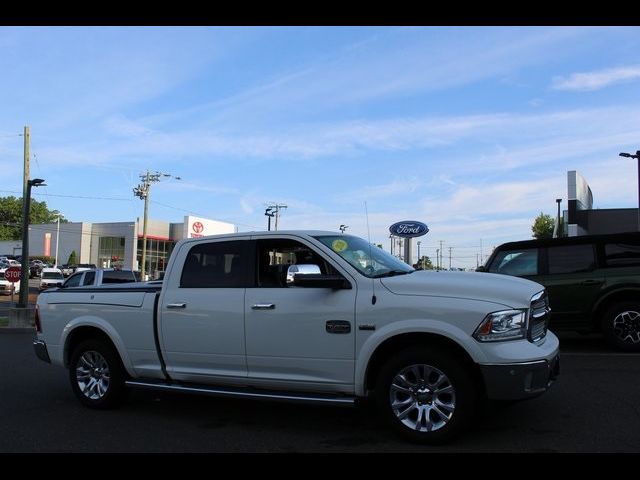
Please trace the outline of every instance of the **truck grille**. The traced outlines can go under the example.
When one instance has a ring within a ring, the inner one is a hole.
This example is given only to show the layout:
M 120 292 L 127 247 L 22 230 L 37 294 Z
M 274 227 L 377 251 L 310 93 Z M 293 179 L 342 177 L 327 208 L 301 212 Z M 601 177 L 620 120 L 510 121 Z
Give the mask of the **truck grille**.
M 545 338 L 547 330 L 550 310 L 546 291 L 542 291 L 532 297 L 531 302 L 529 320 L 529 328 L 528 337 L 529 341 L 537 343 L 541 341 Z

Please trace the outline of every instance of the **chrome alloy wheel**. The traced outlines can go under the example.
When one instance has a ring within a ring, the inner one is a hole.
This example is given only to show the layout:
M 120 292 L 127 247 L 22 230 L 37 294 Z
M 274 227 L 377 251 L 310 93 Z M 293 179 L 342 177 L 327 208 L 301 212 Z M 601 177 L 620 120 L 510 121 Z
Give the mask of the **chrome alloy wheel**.
M 87 351 L 82 354 L 79 360 L 76 370 L 76 380 L 79 388 L 83 395 L 92 400 L 99 400 L 104 397 L 108 390 L 110 381 L 110 375 L 108 363 L 102 355 L 95 351 Z
M 394 377 L 390 387 L 390 402 L 393 413 L 403 424 L 413 430 L 420 432 L 429 432 L 441 429 L 451 420 L 456 404 L 456 398 L 453 386 L 448 377 L 440 370 L 432 366 L 424 364 L 416 364 L 407 367 L 402 370 Z
M 613 327 L 615 336 L 622 342 L 636 344 L 640 344 L 640 313 L 636 311 L 631 310 L 627 311 L 621 312 L 613 319 Z

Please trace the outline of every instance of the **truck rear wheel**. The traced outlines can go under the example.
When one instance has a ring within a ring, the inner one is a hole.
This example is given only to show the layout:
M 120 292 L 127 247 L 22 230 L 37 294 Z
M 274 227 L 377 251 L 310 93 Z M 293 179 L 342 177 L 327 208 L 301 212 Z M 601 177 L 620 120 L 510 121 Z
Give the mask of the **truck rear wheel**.
M 380 371 L 375 392 L 376 400 L 382 414 L 395 430 L 409 440 L 421 443 L 441 443 L 451 440 L 465 428 L 473 416 L 475 409 L 476 391 L 471 377 L 462 364 L 443 351 L 422 347 L 414 347 L 402 351 L 387 362 Z
M 640 303 L 631 301 L 617 303 L 607 310 L 602 320 L 602 330 L 605 338 L 610 345 L 618 350 L 631 351 L 640 351 Z
M 74 350 L 71 357 L 69 371 L 71 386 L 74 393 L 82 404 L 91 408 L 103 409 L 112 408 L 120 404 L 125 394 L 125 373 L 118 354 L 112 346 L 103 340 L 84 340 Z

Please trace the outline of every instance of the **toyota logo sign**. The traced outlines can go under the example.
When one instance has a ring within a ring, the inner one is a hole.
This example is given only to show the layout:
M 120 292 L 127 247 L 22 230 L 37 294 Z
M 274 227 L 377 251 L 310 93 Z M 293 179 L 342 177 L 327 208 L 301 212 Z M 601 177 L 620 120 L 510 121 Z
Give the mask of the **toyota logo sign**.
M 198 221 L 197 221 L 193 223 L 192 228 L 194 232 L 200 234 L 204 229 L 204 227 L 202 223 Z

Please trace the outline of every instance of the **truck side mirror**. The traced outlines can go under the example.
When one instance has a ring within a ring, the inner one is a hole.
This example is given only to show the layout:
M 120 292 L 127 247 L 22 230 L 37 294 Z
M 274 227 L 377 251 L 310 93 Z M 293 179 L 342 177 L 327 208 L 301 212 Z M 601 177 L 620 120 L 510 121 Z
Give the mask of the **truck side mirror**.
M 290 265 L 287 270 L 286 281 L 287 285 L 291 285 L 294 284 L 294 275 L 300 275 L 321 274 L 320 266 L 313 264 L 300 264 L 298 265 Z

